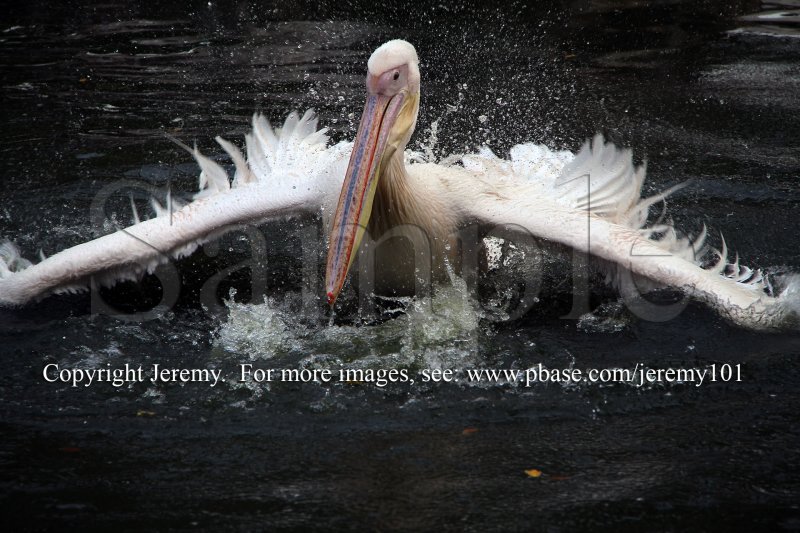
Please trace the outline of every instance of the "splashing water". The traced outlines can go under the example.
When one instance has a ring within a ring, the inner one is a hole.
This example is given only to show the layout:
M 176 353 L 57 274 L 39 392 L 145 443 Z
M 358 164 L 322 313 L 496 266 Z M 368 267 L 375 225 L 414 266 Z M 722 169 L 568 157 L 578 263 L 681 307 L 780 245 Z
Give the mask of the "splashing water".
M 230 352 L 242 354 L 248 354 L 251 360 L 272 358 L 278 355 L 287 353 L 293 344 L 297 326 L 293 332 L 289 325 L 288 310 L 282 308 L 272 300 L 265 298 L 264 304 L 243 304 L 230 300 L 226 300 L 225 304 L 229 311 L 228 321 L 219 329 L 215 344 Z
M 228 301 L 229 317 L 218 330 L 214 344 L 229 354 L 247 355 L 250 360 L 271 359 L 286 363 L 324 367 L 335 365 L 398 367 L 456 368 L 478 361 L 481 313 L 469 293 L 463 280 L 454 276 L 450 285 L 438 286 L 432 297 L 392 299 L 405 307 L 405 312 L 398 317 L 375 325 L 350 326 L 342 325 L 312 327 L 299 322 L 287 303 L 280 303 L 270 299 L 261 304 L 244 304 Z

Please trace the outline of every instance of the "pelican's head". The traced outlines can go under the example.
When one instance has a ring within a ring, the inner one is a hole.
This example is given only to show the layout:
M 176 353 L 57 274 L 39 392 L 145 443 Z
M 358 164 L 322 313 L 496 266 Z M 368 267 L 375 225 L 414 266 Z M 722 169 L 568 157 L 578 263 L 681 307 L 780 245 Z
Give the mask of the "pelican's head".
M 420 80 L 417 55 L 413 46 L 404 40 L 392 40 L 380 46 L 369 58 L 366 84 L 367 98 L 332 225 L 326 269 L 326 289 L 328 304 L 333 305 L 341 289 L 360 243 L 371 213 L 376 187 L 389 161 L 398 151 L 402 153 L 414 129 L 418 113 Z

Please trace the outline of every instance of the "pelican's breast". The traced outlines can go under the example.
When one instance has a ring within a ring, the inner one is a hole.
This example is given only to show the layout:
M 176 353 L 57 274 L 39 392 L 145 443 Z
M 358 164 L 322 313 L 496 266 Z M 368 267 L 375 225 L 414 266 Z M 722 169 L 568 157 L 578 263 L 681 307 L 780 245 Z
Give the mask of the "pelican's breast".
M 444 260 L 451 248 L 452 237 L 457 228 L 456 214 L 446 200 L 447 196 L 440 194 L 442 184 L 441 175 L 451 173 L 448 168 L 432 164 L 415 164 L 405 167 L 397 159 L 392 158 L 378 187 L 364 245 L 360 255 L 361 275 L 372 270 L 376 293 L 383 294 L 408 295 L 417 292 L 432 281 L 439 281 L 445 278 Z

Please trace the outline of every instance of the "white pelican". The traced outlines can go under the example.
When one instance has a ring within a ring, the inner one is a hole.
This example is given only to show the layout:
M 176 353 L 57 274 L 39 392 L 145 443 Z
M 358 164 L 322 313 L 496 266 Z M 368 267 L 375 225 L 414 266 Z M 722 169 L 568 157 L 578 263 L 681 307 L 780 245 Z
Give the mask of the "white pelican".
M 175 210 L 154 203 L 159 217 L 137 223 L 125 229 L 63 251 L 34 265 L 23 259 L 9 241 L 0 246 L 0 305 L 16 306 L 51 293 L 79 289 L 91 284 L 109 285 L 121 279 L 131 279 L 167 260 L 185 255 L 232 226 L 308 212 L 320 213 L 330 233 L 325 285 L 328 302 L 333 305 L 351 268 L 365 233 L 375 240 L 391 232 L 425 240 L 432 273 L 440 272 L 447 255 L 456 253 L 448 243 L 459 226 L 475 223 L 513 225 L 532 234 L 596 256 L 626 272 L 681 290 L 711 306 L 737 325 L 755 329 L 796 328 L 800 322 L 800 279 L 789 277 L 781 294 L 776 295 L 763 273 L 727 261 L 726 247 L 716 253 L 720 259 L 707 269 L 698 264 L 706 230 L 693 240 L 678 237 L 671 224 L 660 223 L 646 228 L 648 208 L 669 193 L 645 200 L 640 197 L 645 167 L 635 167 L 629 151 L 621 151 L 597 137 L 577 154 L 555 153 L 530 143 L 513 147 L 510 160 L 499 159 L 487 150 L 461 158 L 458 164 L 408 163 L 405 149 L 415 127 L 420 101 L 420 80 L 416 50 L 408 42 L 397 40 L 384 43 L 368 59 L 367 100 L 355 142 L 328 146 L 324 128 L 318 131 L 313 113 L 289 115 L 280 131 L 272 129 L 261 115 L 254 116 L 252 132 L 246 136 L 246 159 L 232 143 L 216 138 L 236 165 L 232 183 L 223 169 L 195 149 L 193 153 L 201 169 L 199 191 L 192 202 Z M 405 269 L 414 268 L 419 247 L 384 246 L 376 257 L 377 289 L 404 290 Z

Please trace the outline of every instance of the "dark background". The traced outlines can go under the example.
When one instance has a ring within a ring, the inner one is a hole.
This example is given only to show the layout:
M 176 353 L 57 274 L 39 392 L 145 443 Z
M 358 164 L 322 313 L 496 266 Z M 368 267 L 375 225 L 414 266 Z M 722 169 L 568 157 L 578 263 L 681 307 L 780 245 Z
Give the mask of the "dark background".
M 570 283 L 555 286 L 526 317 L 499 324 L 454 303 L 452 315 L 415 313 L 376 325 L 327 327 L 323 318 L 295 317 L 289 295 L 299 292 L 298 222 L 264 225 L 270 248 L 268 289 L 273 305 L 235 308 L 230 318 L 209 316 L 191 295 L 193 288 L 247 254 L 235 239 L 178 263 L 188 290 L 178 306 L 154 321 L 129 322 L 91 313 L 88 295 L 54 297 L 20 310 L 0 310 L 1 511 L 15 530 L 180 530 L 431 529 L 474 530 L 800 530 L 798 392 L 800 341 L 796 333 L 755 333 L 733 328 L 703 306 L 693 305 L 666 324 L 637 320 L 604 288 L 597 287 L 598 320 L 561 320 L 570 307 Z M 747 263 L 775 273 L 800 270 L 798 167 L 800 156 L 800 40 L 797 3 L 780 7 L 751 2 L 532 2 L 526 3 L 234 2 L 141 3 L 5 2 L 0 17 L 2 92 L 0 235 L 13 239 L 30 258 L 41 248 L 48 255 L 130 222 L 126 196 L 110 206 L 107 226 L 93 227 L 88 208 L 103 186 L 124 177 L 192 192 L 198 170 L 165 132 L 224 160 L 212 137 L 219 134 L 240 143 L 253 110 L 261 110 L 277 125 L 290 110 L 314 107 L 335 140 L 352 137 L 363 102 L 364 65 L 372 50 L 386 39 L 402 37 L 415 44 L 422 62 L 422 105 L 415 147 L 439 119 L 439 157 L 489 144 L 501 156 L 516 143 L 532 141 L 573 150 L 598 130 L 648 161 L 648 194 L 692 178 L 668 205 L 679 227 L 693 232 L 706 222 L 718 246 L 720 231 Z M 455 384 L 376 387 L 369 384 L 234 386 L 180 385 L 72 388 L 43 382 L 40 371 L 48 362 L 78 368 L 131 364 L 232 368 L 253 358 L 258 366 L 421 368 L 439 366 L 598 368 L 643 364 L 656 368 L 741 364 L 742 383 L 690 384 L 473 387 Z M 157 282 L 147 279 L 103 293 L 115 305 L 146 305 L 158 291 Z M 756 14 L 785 8 L 777 22 Z M 529 478 L 524 470 L 541 469 L 542 478 Z

